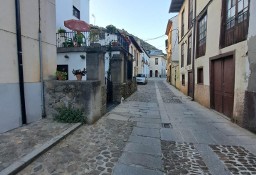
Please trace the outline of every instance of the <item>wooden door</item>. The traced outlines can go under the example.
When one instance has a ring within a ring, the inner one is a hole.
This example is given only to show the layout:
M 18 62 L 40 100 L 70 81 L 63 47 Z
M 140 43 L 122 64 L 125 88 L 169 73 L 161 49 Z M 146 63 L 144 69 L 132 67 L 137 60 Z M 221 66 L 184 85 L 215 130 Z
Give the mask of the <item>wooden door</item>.
M 158 70 L 155 70 L 155 77 L 158 77 Z
M 188 96 L 192 97 L 193 99 L 193 73 L 192 72 L 188 72 Z
M 212 62 L 212 79 L 213 77 L 212 84 L 212 95 L 213 101 L 212 108 L 221 113 L 229 117 L 233 117 L 234 94 L 234 86 L 235 76 L 234 71 L 235 67 L 234 66 L 234 62 L 232 56 L 216 60 Z

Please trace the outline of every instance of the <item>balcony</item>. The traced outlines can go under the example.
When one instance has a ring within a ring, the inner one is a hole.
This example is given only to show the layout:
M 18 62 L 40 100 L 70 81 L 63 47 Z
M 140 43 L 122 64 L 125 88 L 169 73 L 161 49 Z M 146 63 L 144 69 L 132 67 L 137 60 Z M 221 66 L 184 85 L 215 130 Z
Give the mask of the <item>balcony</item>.
M 114 34 L 100 33 L 96 35 L 90 35 L 90 32 L 80 32 L 82 33 L 78 34 L 75 32 L 65 32 L 61 33 L 56 33 L 56 43 L 57 49 L 70 48 L 70 49 L 75 48 L 79 50 L 82 50 L 77 48 L 82 48 L 91 46 L 92 43 L 97 43 L 102 45 L 100 46 L 107 46 L 111 45 L 114 48 L 121 48 L 128 52 L 129 50 L 129 43 L 125 37 L 119 33 Z

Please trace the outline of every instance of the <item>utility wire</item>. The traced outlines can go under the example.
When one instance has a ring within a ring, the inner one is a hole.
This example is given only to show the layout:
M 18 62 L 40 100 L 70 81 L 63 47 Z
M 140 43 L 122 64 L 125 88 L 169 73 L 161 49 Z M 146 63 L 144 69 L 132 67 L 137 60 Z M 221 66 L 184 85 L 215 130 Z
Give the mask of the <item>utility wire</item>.
M 143 41 L 148 41 L 157 39 L 161 38 L 165 36 L 165 34 L 154 38 L 151 38 Z

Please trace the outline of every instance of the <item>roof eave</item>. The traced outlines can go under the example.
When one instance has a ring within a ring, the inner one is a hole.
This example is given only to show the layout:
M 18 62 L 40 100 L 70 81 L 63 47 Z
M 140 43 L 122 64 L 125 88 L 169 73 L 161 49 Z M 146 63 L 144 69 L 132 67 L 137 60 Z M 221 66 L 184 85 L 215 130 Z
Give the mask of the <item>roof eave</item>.
M 172 0 L 169 10 L 169 13 L 178 13 L 180 10 L 184 2 L 184 0 Z

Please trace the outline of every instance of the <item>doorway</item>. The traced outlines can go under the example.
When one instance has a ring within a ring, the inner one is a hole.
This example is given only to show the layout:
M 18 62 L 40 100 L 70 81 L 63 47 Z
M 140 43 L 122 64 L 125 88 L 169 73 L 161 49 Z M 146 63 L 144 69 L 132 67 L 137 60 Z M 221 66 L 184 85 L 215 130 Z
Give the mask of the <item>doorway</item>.
M 188 72 L 188 97 L 189 95 L 192 99 L 193 97 L 193 73 L 192 72 Z
M 234 90 L 235 72 L 235 68 L 233 56 L 228 56 L 223 58 L 211 61 L 211 107 L 217 111 L 231 118 L 232 118 L 233 114 L 234 96 Z
M 158 77 L 158 70 L 155 70 L 155 77 Z

